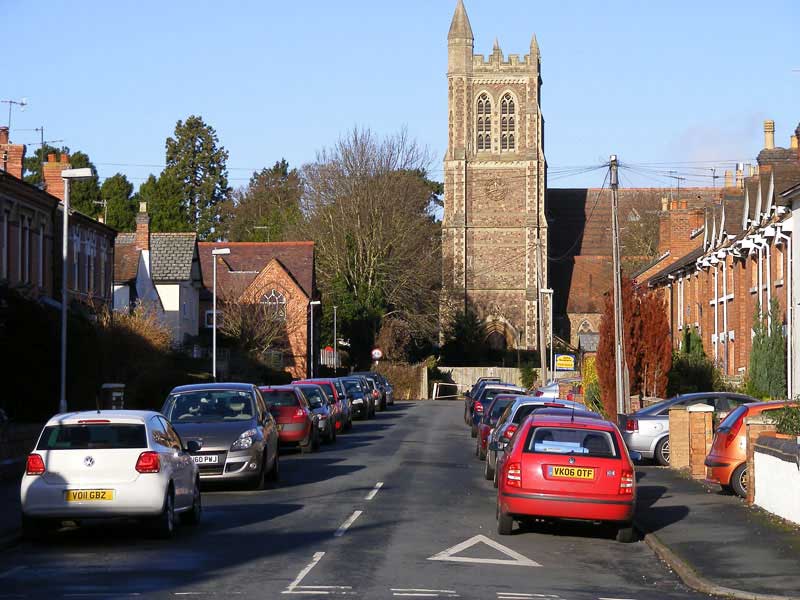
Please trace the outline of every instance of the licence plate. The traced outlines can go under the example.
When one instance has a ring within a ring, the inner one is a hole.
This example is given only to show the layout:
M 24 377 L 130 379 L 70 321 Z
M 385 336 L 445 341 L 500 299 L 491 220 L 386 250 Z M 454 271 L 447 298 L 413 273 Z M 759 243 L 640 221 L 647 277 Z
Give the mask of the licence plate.
M 549 477 L 554 478 L 569 479 L 590 480 L 594 479 L 594 468 L 589 468 L 565 466 L 548 466 L 548 473 Z
M 65 490 L 65 501 L 70 502 L 97 501 L 113 501 L 114 497 L 114 490 Z
M 215 464 L 219 462 L 219 455 L 194 455 L 193 458 L 194 462 L 198 464 Z

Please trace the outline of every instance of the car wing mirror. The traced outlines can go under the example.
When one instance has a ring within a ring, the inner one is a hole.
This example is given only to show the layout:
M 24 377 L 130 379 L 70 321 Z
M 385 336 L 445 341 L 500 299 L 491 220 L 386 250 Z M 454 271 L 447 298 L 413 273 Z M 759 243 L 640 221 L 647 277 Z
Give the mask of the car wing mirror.
M 488 449 L 493 451 L 497 451 L 498 449 L 498 443 L 495 441 L 491 441 L 488 445 Z
M 631 460 L 635 462 L 640 462 L 643 458 L 641 453 L 640 452 L 631 450 L 629 453 Z
M 192 454 L 196 453 L 200 451 L 201 447 L 200 443 L 194 440 L 189 440 L 186 445 L 185 451 Z

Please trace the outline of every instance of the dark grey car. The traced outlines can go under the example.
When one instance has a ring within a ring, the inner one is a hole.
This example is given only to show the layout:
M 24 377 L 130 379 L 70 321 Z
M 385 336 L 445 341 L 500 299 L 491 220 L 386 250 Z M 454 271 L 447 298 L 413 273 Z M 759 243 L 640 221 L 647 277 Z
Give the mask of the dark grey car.
M 266 479 L 277 480 L 279 473 L 278 442 L 278 428 L 259 391 L 254 385 L 239 383 L 218 383 L 180 386 L 173 389 L 164 404 L 161 411 L 170 421 L 185 442 L 194 441 L 201 447 L 191 455 L 198 466 L 201 479 L 249 483 L 258 488 L 264 487 Z

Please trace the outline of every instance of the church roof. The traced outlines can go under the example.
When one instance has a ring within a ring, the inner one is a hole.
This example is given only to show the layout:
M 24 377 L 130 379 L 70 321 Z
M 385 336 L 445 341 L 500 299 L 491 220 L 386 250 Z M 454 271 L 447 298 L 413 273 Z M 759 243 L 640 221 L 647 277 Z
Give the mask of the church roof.
M 467 15 L 463 0 L 458 0 L 457 4 L 451 23 L 450 29 L 448 35 L 448 39 L 468 39 L 473 40 L 474 38 L 469 19 Z

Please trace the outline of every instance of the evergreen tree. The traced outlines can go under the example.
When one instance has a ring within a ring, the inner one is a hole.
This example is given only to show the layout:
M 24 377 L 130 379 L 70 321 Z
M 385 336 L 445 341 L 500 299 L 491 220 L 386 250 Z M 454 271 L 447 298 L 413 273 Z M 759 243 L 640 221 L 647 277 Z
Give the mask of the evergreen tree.
M 777 299 L 773 298 L 771 302 L 768 315 L 762 313 L 758 304 L 755 311 L 753 326 L 754 335 L 752 343 L 746 388 L 748 394 L 758 398 L 785 398 L 787 392 L 786 375 L 786 341 L 783 332 L 783 324 Z
M 472 307 L 468 306 L 466 311 L 462 310 L 457 311 L 445 333 L 445 342 L 442 348 L 442 359 L 446 364 L 455 366 L 466 365 L 477 365 L 483 363 L 487 359 L 488 348 L 486 341 L 486 330 L 483 322 Z
M 147 211 L 151 219 L 150 230 L 154 232 L 178 232 L 193 231 L 193 226 L 185 211 L 185 207 L 180 201 L 181 187 L 179 183 L 167 177 L 163 174 L 158 178 L 151 174 L 148 178 L 140 187 L 133 200 L 134 207 L 140 202 L 147 202 Z
M 135 216 L 137 211 L 136 206 L 132 199 L 133 186 L 128 180 L 124 174 L 117 173 L 103 182 L 100 191 L 101 199 L 105 204 L 104 209 L 107 215 L 107 224 L 119 231 L 131 231 L 135 229 Z
M 201 117 L 192 115 L 184 121 L 178 121 L 175 128 L 174 136 L 166 139 L 166 167 L 160 178 L 170 182 L 167 186 L 172 190 L 173 184 L 177 185 L 181 211 L 188 219 L 191 226 L 202 240 L 220 238 L 221 203 L 228 199 L 229 192 L 226 163 L 229 153 L 218 144 L 217 134 L 213 128 L 205 123 Z M 169 214 L 177 214 L 177 210 L 169 209 Z

